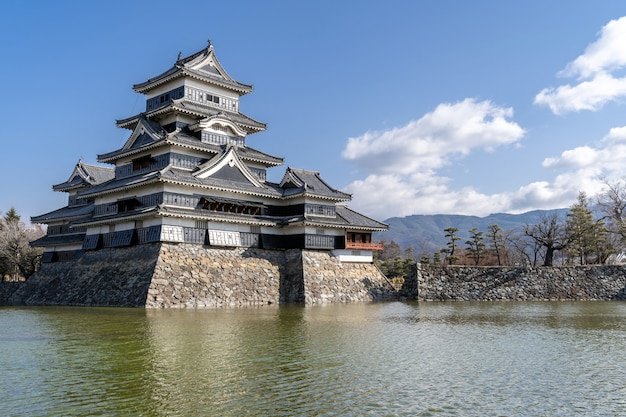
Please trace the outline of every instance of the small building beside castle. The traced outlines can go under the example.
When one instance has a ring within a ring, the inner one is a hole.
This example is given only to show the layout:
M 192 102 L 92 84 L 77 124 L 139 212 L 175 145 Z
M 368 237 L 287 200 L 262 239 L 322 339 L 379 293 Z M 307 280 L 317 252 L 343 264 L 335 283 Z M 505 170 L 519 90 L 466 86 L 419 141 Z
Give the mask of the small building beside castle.
M 382 245 L 372 242 L 372 233 L 387 230 L 387 225 L 348 208 L 351 195 L 333 188 L 316 172 L 288 167 L 279 183 L 267 181 L 267 169 L 283 166 L 283 158 L 267 154 L 247 145 L 246 136 L 266 130 L 266 125 L 240 112 L 240 98 L 254 90 L 252 86 L 235 80 L 223 69 L 210 42 L 207 47 L 187 57 L 177 59 L 173 66 L 161 74 L 133 86 L 135 92 L 146 95 L 145 111 L 117 122 L 117 126 L 129 130 L 129 137 L 121 148 L 97 156 L 98 162 L 110 166 L 94 166 L 79 160 L 67 181 L 53 186 L 53 190 L 68 193 L 68 205 L 52 212 L 32 217 L 31 222 L 47 224 L 47 235 L 30 244 L 44 248 L 41 271 L 57 269 L 54 264 L 63 263 L 64 270 L 71 271 L 72 263 L 87 268 L 86 258 L 101 251 L 118 252 L 145 245 L 162 245 L 246 253 L 270 251 L 325 254 L 340 266 L 372 264 L 374 251 L 382 249 Z M 366 277 L 375 282 L 379 277 Z

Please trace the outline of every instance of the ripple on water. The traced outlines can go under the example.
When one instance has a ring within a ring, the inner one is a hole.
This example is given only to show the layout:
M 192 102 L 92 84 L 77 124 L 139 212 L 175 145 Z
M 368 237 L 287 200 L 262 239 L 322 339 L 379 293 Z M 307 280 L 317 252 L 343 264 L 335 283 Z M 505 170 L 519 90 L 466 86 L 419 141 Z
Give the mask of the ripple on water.
M 0 312 L 1 415 L 40 416 L 49 415 L 220 416 L 515 416 L 626 415 L 626 391 L 623 374 L 626 336 L 626 305 L 620 303 L 388 303 L 311 307 L 283 307 L 198 311 L 160 311 L 120 309 L 49 309 L 3 308 Z

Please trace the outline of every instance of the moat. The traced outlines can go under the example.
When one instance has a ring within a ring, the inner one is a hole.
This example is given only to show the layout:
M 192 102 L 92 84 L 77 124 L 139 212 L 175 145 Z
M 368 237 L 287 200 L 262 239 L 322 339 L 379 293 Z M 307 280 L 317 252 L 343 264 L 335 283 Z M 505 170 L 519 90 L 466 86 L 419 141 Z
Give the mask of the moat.
M 338 304 L 319 306 L 290 305 L 219 309 L 145 309 L 57 307 L 0 307 L 0 366 L 2 370 L 0 414 L 27 416 L 57 415 L 196 416 L 364 416 L 483 416 L 487 415 L 514 416 L 626 415 L 626 391 L 622 370 L 626 359 L 626 302 L 594 302 L 497 302 L 431 303 L 403 302 Z

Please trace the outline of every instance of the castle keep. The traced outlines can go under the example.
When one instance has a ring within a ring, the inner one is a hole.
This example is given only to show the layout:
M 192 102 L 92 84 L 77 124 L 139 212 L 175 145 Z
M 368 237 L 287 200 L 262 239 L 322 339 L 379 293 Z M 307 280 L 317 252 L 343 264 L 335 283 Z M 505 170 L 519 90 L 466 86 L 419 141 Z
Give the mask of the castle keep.
M 388 284 L 372 264 L 372 252 L 382 247 L 372 241 L 372 232 L 387 230 L 387 225 L 347 208 L 351 196 L 332 187 L 316 172 L 288 167 L 279 183 L 269 182 L 266 177 L 267 169 L 283 165 L 283 159 L 249 147 L 246 143 L 247 136 L 265 130 L 266 125 L 240 112 L 240 98 L 252 91 L 252 86 L 238 82 L 229 76 L 218 60 L 210 41 L 207 47 L 187 57 L 179 57 L 170 69 L 133 87 L 136 92 L 146 96 L 145 112 L 117 121 L 117 127 L 129 130 L 129 137 L 121 148 L 98 156 L 98 162 L 112 166 L 93 166 L 79 160 L 67 181 L 53 186 L 53 190 L 68 193 L 68 206 L 30 219 L 34 223 L 47 223 L 47 235 L 31 244 L 44 248 L 42 267 L 33 279 L 50 282 L 79 274 L 93 276 L 93 282 L 120 279 L 110 274 L 124 269 L 120 263 L 131 250 L 146 255 L 152 281 L 144 283 L 160 306 L 181 303 L 187 305 L 223 305 L 222 296 L 198 286 L 201 296 L 194 292 L 177 301 L 164 301 L 161 293 L 155 289 L 155 274 L 160 271 L 159 284 L 172 279 L 185 287 L 185 280 L 171 271 L 184 269 L 193 281 L 205 275 L 204 283 L 210 286 L 220 281 L 219 271 L 205 267 L 226 253 L 236 258 L 273 259 L 277 281 L 277 291 L 258 300 L 243 291 L 244 304 L 287 301 L 352 301 L 351 287 L 358 286 L 359 298 L 369 299 Z M 316 287 L 328 288 L 315 297 L 309 290 L 311 273 L 316 276 Z M 117 304 L 107 299 L 92 298 L 88 301 L 78 299 L 75 304 Z M 164 253 L 179 255 L 167 259 L 169 263 L 190 262 L 196 265 L 163 266 Z M 349 283 L 326 285 L 327 278 L 342 280 L 337 275 L 352 276 Z M 240 279 L 255 282 L 255 274 L 243 273 Z M 313 273 L 306 263 L 327 266 Z M 258 289 L 246 282 L 247 292 L 258 294 Z M 139 296 L 138 302 L 122 303 L 144 305 Z M 228 269 L 232 259 L 220 266 Z M 251 263 L 240 267 L 249 272 Z M 366 272 L 352 274 L 356 268 Z

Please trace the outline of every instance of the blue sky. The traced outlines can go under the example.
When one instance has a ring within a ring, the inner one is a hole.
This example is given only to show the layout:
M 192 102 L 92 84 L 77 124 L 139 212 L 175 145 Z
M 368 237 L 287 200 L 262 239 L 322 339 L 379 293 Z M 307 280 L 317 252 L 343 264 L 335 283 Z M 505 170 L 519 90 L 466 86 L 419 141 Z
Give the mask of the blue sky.
M 478 215 L 567 207 L 574 203 L 580 190 L 591 196 L 602 191 L 604 181 L 626 177 L 626 7 L 623 1 L 324 1 L 304 2 L 252 1 L 221 2 L 101 1 L 4 2 L 0 19 L 1 88 L 4 93 L 0 195 L 0 212 L 14 206 L 24 219 L 64 206 L 67 195 L 51 191 L 51 185 L 65 181 L 79 158 L 95 164 L 97 155 L 120 148 L 131 132 L 115 127 L 115 121 L 142 112 L 145 98 L 130 87 L 164 71 L 174 63 L 180 50 L 184 57 L 205 47 L 209 37 L 224 68 L 238 81 L 254 85 L 254 92 L 242 98 L 241 111 L 268 124 L 268 131 L 248 137 L 248 145 L 285 159 L 285 167 L 271 169 L 268 178 L 279 181 L 286 166 L 319 171 L 328 184 L 353 194 L 351 207 L 378 219 L 415 214 L 452 213 Z

